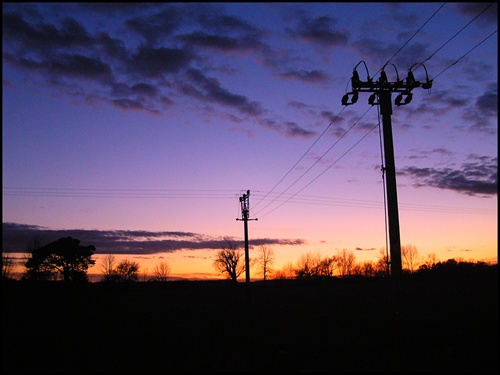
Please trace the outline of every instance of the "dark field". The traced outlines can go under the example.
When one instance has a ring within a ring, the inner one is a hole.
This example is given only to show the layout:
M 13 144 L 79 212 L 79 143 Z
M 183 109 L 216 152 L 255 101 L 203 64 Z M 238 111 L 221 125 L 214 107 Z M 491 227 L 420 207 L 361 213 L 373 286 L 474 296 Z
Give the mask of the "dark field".
M 323 280 L 281 280 L 234 285 L 224 281 L 171 281 L 163 284 L 139 283 L 128 285 L 107 285 L 96 283 L 78 286 L 53 285 L 29 285 L 18 282 L 4 284 L 2 294 L 2 372 L 82 372 L 118 372 L 122 373 L 167 372 L 498 372 L 498 288 L 496 271 L 481 275 L 435 279 L 409 278 L 401 280 L 400 288 L 393 288 L 389 279 Z

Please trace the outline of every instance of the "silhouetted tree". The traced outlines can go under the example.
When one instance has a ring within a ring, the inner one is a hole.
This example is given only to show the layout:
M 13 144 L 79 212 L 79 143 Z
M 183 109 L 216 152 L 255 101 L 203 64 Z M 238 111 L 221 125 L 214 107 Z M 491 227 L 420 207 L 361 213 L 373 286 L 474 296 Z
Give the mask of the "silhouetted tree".
M 355 256 L 353 252 L 346 249 L 342 249 L 336 258 L 340 276 L 343 277 L 352 275 L 354 270 L 355 262 Z
M 163 282 L 167 281 L 169 277 L 171 272 L 171 268 L 167 261 L 163 261 L 158 264 L 156 264 L 153 270 L 153 280 Z
M 117 264 L 114 254 L 108 254 L 102 258 L 101 257 L 100 268 L 103 277 L 102 281 L 107 282 L 116 283 L 120 282 L 137 281 L 138 279 L 138 274 L 140 266 L 137 262 L 130 261 L 126 259 Z
M 239 263 L 245 252 L 237 249 L 237 246 L 230 241 L 227 241 L 227 247 L 224 247 L 216 253 L 215 259 L 213 263 L 214 268 L 221 274 L 226 274 L 227 278 L 231 279 L 233 282 L 237 282 L 237 278 L 245 271 L 245 266 L 244 262 Z
M 99 267 L 103 276 L 103 281 L 109 282 L 110 281 L 116 281 L 117 277 L 117 275 L 115 269 L 115 265 L 116 261 L 114 255 L 112 254 L 107 254 L 101 258 Z
M 285 264 L 281 270 L 276 270 L 273 275 L 273 279 L 291 279 L 295 278 L 296 273 L 293 264 L 289 262 Z
M 387 253 L 385 248 L 381 248 L 379 251 L 380 256 L 379 258 L 375 264 L 375 273 L 380 276 L 389 276 L 390 274 L 390 269 L 389 256 Z
M 407 245 L 401 246 L 401 256 L 402 264 L 403 268 L 407 270 L 409 273 L 413 273 L 417 269 L 420 262 L 418 250 L 415 245 Z
M 360 274 L 363 276 L 367 277 L 371 277 L 376 276 L 376 269 L 375 265 L 373 261 L 365 261 L 367 262 L 363 262 L 360 266 Z
M 48 280 L 55 275 L 61 275 L 65 282 L 79 282 L 88 281 L 87 274 L 88 267 L 96 262 L 91 258 L 95 251 L 95 247 L 91 245 L 87 246 L 80 246 L 80 240 L 69 237 L 60 239 L 41 247 L 34 249 L 30 258 L 26 261 L 25 266 L 27 270 L 27 278 L 31 280 Z
M 10 279 L 15 263 L 14 264 L 14 259 L 11 253 L 2 251 L 2 278 L 5 279 Z
M 141 272 L 142 277 L 142 281 L 147 281 L 148 275 L 148 268 L 143 268 Z
M 297 262 L 295 270 L 297 278 L 312 278 L 318 276 L 318 272 L 321 261 L 321 255 L 318 253 L 315 254 L 311 253 L 305 253 L 307 254 L 302 254 Z
M 451 278 L 458 278 L 466 276 L 474 276 L 490 274 L 494 269 L 496 273 L 497 264 L 491 265 L 483 261 L 465 260 L 461 258 L 453 258 L 443 262 L 439 262 L 435 264 L 433 268 L 429 270 L 424 267 L 420 267 L 418 271 L 420 273 L 429 273 L 435 276 Z
M 115 270 L 116 275 L 119 282 L 134 282 L 138 280 L 138 274 L 140 266 L 138 262 L 134 262 L 127 259 L 120 261 Z
M 319 276 L 323 276 L 332 277 L 334 274 L 337 267 L 337 260 L 335 256 L 331 256 L 333 257 L 326 257 L 320 260 L 319 264 L 318 265 L 318 274 Z
M 431 253 L 427 255 L 427 256 L 423 262 L 423 264 L 418 268 L 424 267 L 427 269 L 431 269 L 439 262 L 435 253 Z
M 275 259 L 273 250 L 264 245 L 259 248 L 259 253 L 255 261 L 256 264 L 259 268 L 259 274 L 263 275 L 263 279 L 265 282 L 267 278 L 272 272 L 272 265 Z

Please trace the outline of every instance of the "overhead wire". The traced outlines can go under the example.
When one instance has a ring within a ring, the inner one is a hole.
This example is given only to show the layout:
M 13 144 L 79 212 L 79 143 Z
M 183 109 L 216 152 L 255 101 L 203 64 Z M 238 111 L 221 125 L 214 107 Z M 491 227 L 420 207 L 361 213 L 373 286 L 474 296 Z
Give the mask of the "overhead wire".
M 488 39 L 496 33 L 497 33 L 498 30 L 496 30 L 493 32 L 476 45 L 463 55 L 451 64 L 444 69 L 433 78 L 434 80 L 444 73 L 446 71 L 456 64 L 470 53 L 477 48 Z
M 254 206 L 254 208 L 259 205 L 262 201 L 264 199 L 269 195 L 269 193 L 273 192 L 276 188 L 291 172 L 309 152 L 314 146 L 323 136 L 327 131 L 333 123 L 340 115 L 345 109 L 345 106 L 335 117 L 324 130 L 317 138 L 313 143 L 302 155 L 298 160 L 287 172 L 271 189 L 266 196 L 257 202 Z
M 427 24 L 444 6 L 447 3 L 443 3 L 427 20 L 403 45 L 399 48 L 397 52 L 393 54 L 393 55 L 384 65 L 384 67 L 390 63 L 399 53 Z M 378 70 L 378 71 L 375 75 L 382 70 L 384 69 L 382 68 Z
M 200 198 L 215 198 L 226 199 L 230 194 L 232 198 L 237 194 L 232 190 L 179 190 L 147 189 L 109 189 L 87 188 L 46 188 L 40 187 L 36 188 L 18 187 L 3 187 L 3 194 L 9 196 L 27 196 L 50 197 L 85 197 L 108 198 Z M 233 195 L 228 193 L 233 192 Z
M 276 201 L 282 202 L 287 201 L 296 204 L 300 204 L 328 206 L 355 207 L 356 208 L 371 208 L 378 209 L 382 207 L 382 203 L 379 201 L 375 201 L 354 199 L 334 198 L 330 197 L 306 195 L 294 193 L 295 194 L 290 193 L 285 195 L 288 197 L 282 197 Z M 482 208 L 453 207 L 430 205 L 408 204 L 402 203 L 398 206 L 404 210 L 449 213 L 482 214 L 496 214 L 496 209 Z M 255 196 L 261 193 L 257 190 Z
M 26 197 L 31 196 L 36 197 L 59 198 L 116 198 L 120 199 L 137 198 L 168 199 L 206 198 L 229 199 L 233 200 L 237 194 L 235 190 L 173 190 L 129 189 L 92 189 L 48 188 L 4 187 L 3 195 Z M 349 207 L 374 208 L 380 208 L 380 202 L 376 201 L 348 199 L 306 195 L 299 195 L 299 192 L 294 194 L 282 194 L 285 198 L 281 197 L 279 201 L 282 202 L 286 201 L 298 204 L 315 204 L 324 206 L 327 205 Z M 484 209 L 461 207 L 452 207 L 431 205 L 401 204 L 401 208 L 407 210 L 426 211 L 446 213 L 487 214 L 496 214 L 496 209 Z M 256 189 L 251 192 L 255 196 L 260 196 L 264 193 Z M 163 194 L 151 194 L 152 191 L 163 192 Z M 130 192 L 130 194 L 123 194 L 124 190 Z M 267 197 L 273 193 L 267 192 L 265 194 Z
M 491 6 L 495 3 L 491 3 L 487 6 L 478 14 L 470 21 L 457 32 L 451 37 L 443 44 L 432 54 L 427 58 L 422 62 L 425 62 L 429 60 L 444 47 L 464 30 L 471 24 L 482 14 Z
M 490 7 L 496 3 L 489 3 L 487 6 L 465 25 L 444 43 L 433 53 L 428 57 L 421 63 L 414 64 L 412 67 L 415 65 L 423 65 L 425 62 L 430 60 L 435 55 L 451 41 L 456 38 L 459 34 L 469 26 Z M 479 43 L 477 44 L 465 54 L 448 66 L 442 71 L 438 74 L 434 76 L 433 80 L 434 80 L 443 73 L 457 63 L 484 42 L 497 32 L 496 30 L 490 34 Z
M 282 194 L 286 192 L 293 186 L 309 172 L 318 162 L 322 160 L 325 155 L 343 139 L 356 125 L 371 109 L 373 107 L 370 107 L 347 131 L 343 133 L 341 137 L 329 148 L 318 158 L 316 160 L 308 169 L 304 172 L 276 198 L 275 199 L 275 200 L 279 198 Z M 264 207 L 260 209 L 257 213 L 261 212 L 271 204 L 272 204 L 274 200 L 268 204 Z
M 374 126 L 360 139 L 352 146 L 331 164 L 311 181 L 285 201 L 278 206 L 273 209 L 265 214 L 260 216 L 262 217 L 266 216 L 280 207 L 298 194 L 310 185 L 325 173 L 339 161 L 355 147 L 375 129 L 378 127 Z

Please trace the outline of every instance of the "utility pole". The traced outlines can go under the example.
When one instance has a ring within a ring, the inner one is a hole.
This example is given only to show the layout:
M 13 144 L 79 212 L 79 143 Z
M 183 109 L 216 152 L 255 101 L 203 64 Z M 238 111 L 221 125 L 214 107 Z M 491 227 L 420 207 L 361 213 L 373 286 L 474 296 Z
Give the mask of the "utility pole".
M 245 266 L 246 280 L 246 284 L 249 285 L 250 281 L 250 268 L 249 255 L 248 232 L 248 220 L 259 220 L 257 219 L 249 219 L 249 202 L 250 190 L 247 190 L 247 193 L 242 195 L 239 199 L 241 205 L 242 219 L 235 219 L 244 221 L 244 227 L 245 249 Z
M 370 77 L 365 63 L 361 61 L 355 66 L 351 80 L 352 87 L 352 91 L 344 95 L 341 101 L 343 105 L 350 105 L 356 103 L 360 92 L 369 92 L 371 94 L 367 102 L 372 105 L 380 105 L 380 112 L 382 117 L 385 164 L 385 170 L 387 178 L 386 190 L 388 207 L 387 207 L 389 226 L 390 252 L 390 264 L 391 276 L 397 286 L 399 284 L 402 268 L 400 234 L 398 208 L 397 193 L 396 173 L 391 120 L 392 111 L 391 94 L 394 92 L 399 93 L 395 100 L 397 106 L 409 104 L 413 98 L 411 92 L 414 88 L 421 87 L 429 90 L 432 86 L 432 80 L 429 80 L 427 70 L 423 64 L 415 64 L 409 69 L 407 79 L 400 80 L 398 72 L 395 66 L 391 64 L 395 69 L 397 78 L 395 82 L 389 82 L 384 69 L 387 64 L 382 68 L 379 80 L 374 82 Z M 415 66 L 423 66 L 426 72 L 426 83 L 416 81 L 412 71 Z M 362 82 L 356 69 L 361 62 L 364 64 L 367 72 L 367 80 Z M 352 95 L 351 102 L 349 102 L 350 95 Z

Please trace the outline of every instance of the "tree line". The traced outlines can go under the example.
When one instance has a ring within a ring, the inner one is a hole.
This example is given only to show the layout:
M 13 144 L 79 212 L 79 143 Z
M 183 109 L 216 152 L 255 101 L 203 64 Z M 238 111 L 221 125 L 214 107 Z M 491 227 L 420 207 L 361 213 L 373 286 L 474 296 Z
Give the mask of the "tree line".
M 366 277 L 384 277 L 390 275 L 390 257 L 384 249 L 380 249 L 377 261 L 357 262 L 354 253 L 347 249 L 343 249 L 335 256 L 322 256 L 319 252 L 302 254 L 295 264 L 288 263 L 280 269 L 274 269 L 275 256 L 274 249 L 262 244 L 257 250 L 255 258 L 250 258 L 250 266 L 264 282 L 270 279 L 311 279 L 316 278 L 361 276 Z M 25 271 L 21 280 L 32 281 L 41 281 L 88 282 L 88 268 L 97 262 L 92 258 L 96 250 L 92 245 L 84 246 L 80 244 L 80 240 L 70 237 L 63 237 L 44 246 L 35 238 L 28 248 L 28 255 L 24 263 Z M 447 269 L 465 264 L 478 267 L 487 266 L 485 262 L 467 262 L 461 259 L 450 259 L 445 262 L 440 262 L 434 253 L 422 258 L 415 245 L 403 245 L 401 249 L 402 268 L 404 273 L 411 274 Z M 234 242 L 226 239 L 226 245 L 214 254 L 213 267 L 218 274 L 236 283 L 241 275 L 246 272 L 244 253 Z M 102 282 L 113 283 L 136 282 L 140 280 L 140 266 L 138 262 L 125 259 L 119 262 L 111 253 L 101 258 L 98 266 L 102 276 Z M 166 261 L 161 261 L 155 265 L 150 276 L 144 271 L 142 280 L 161 282 L 169 281 L 171 274 L 171 265 Z M 2 252 L 2 279 L 11 279 L 14 261 L 9 254 Z

